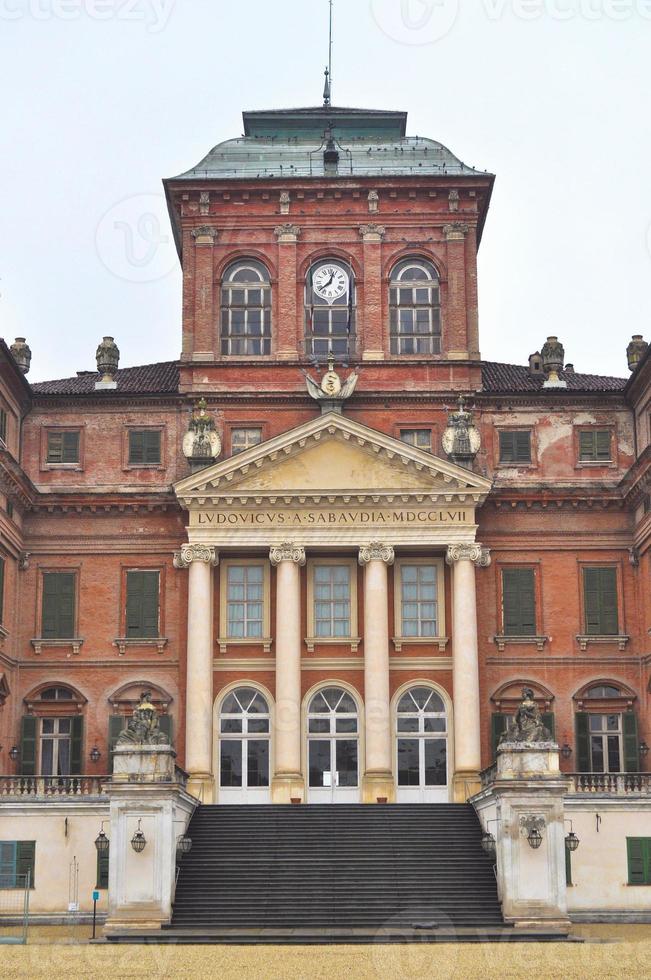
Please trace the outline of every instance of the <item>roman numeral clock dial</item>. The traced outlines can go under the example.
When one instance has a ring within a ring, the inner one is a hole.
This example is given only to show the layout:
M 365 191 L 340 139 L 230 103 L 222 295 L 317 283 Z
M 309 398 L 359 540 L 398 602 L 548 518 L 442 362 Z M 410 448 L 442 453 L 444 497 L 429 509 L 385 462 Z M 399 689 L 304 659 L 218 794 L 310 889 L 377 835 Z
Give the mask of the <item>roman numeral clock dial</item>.
M 323 265 L 316 269 L 313 276 L 313 289 L 315 294 L 322 299 L 331 304 L 348 293 L 349 287 L 349 278 L 345 271 L 338 266 L 330 265 Z

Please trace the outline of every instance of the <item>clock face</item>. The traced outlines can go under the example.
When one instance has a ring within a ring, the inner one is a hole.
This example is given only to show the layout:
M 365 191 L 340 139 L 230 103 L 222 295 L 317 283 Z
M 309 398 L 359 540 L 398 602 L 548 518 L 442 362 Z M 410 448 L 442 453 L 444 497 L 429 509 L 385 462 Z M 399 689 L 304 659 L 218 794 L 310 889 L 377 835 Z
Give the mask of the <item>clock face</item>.
M 347 294 L 349 289 L 349 277 L 343 269 L 335 265 L 326 264 L 318 267 L 314 272 L 313 277 L 313 289 L 315 294 L 330 304 L 334 303 L 338 299 Z

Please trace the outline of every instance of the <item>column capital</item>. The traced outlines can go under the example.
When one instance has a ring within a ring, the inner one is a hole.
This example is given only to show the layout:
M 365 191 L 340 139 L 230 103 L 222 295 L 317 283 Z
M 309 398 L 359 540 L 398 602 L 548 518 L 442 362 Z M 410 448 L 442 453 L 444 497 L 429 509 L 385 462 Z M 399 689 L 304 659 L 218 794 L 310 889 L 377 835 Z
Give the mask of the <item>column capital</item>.
M 365 243 L 377 243 L 381 242 L 386 232 L 385 226 L 378 224 L 365 224 L 359 227 L 359 232 Z
M 184 544 L 180 552 L 174 553 L 174 567 L 180 570 L 188 568 L 194 562 L 202 562 L 210 565 L 214 567 L 219 564 L 219 555 L 215 548 L 207 545 L 197 544 Z
M 305 565 L 306 561 L 305 548 L 292 542 L 285 542 L 277 546 L 272 546 L 270 550 L 270 561 L 273 566 L 277 566 L 284 562 L 292 562 L 301 566 Z
M 274 233 L 277 238 L 279 243 L 296 243 L 301 233 L 301 229 L 298 225 L 290 223 L 284 223 L 275 228 Z
M 197 245 L 213 245 L 219 236 L 219 232 L 217 228 L 205 225 L 192 229 L 191 234 Z
M 455 222 L 445 225 L 443 230 L 448 242 L 453 241 L 464 241 L 470 230 L 469 225 L 462 222 Z
M 448 546 L 446 561 L 448 565 L 455 565 L 457 562 L 465 560 L 470 561 L 478 567 L 487 568 L 491 563 L 491 557 L 490 550 L 479 544 L 457 544 Z
M 393 565 L 395 558 L 394 547 L 380 542 L 373 542 L 369 544 L 361 546 L 359 552 L 359 564 L 363 566 L 367 565 L 373 561 L 381 561 L 387 565 Z

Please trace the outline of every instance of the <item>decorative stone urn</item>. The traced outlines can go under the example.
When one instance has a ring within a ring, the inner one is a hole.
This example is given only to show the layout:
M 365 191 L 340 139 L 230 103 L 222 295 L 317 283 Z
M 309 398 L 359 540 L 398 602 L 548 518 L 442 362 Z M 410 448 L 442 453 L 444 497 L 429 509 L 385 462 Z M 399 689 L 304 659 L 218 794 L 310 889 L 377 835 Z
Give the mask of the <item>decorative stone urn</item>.
M 32 353 L 24 337 L 17 337 L 10 348 L 11 352 L 17 365 L 23 374 L 28 374 L 30 368 Z
M 559 372 L 563 370 L 565 353 L 563 345 L 558 340 L 558 336 L 549 336 L 541 352 L 543 368 L 547 377 L 543 387 L 548 388 L 567 388 L 567 383 L 559 378 Z
M 635 370 L 648 349 L 648 343 L 644 340 L 642 335 L 633 335 L 632 339 L 628 346 L 627 351 L 628 366 L 631 371 Z
M 96 383 L 96 388 L 116 388 L 115 376 L 118 370 L 120 356 L 120 352 L 115 342 L 113 337 L 105 336 L 98 347 L 96 353 L 97 368 L 102 377 L 100 381 Z

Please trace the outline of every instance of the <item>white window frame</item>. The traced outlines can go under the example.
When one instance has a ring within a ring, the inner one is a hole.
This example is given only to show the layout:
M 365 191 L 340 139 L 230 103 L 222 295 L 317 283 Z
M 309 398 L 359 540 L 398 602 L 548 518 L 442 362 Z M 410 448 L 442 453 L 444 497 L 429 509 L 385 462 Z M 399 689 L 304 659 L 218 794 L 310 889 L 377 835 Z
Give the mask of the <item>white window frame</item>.
M 416 428 L 410 428 L 400 429 L 400 441 L 415 448 L 425 452 L 432 452 L 433 444 L 432 432 L 431 428 L 424 427 L 422 428 L 414 427 Z M 417 436 L 422 433 L 426 434 L 428 443 L 427 447 L 424 447 L 417 444 Z M 408 435 L 412 435 L 416 436 L 416 440 L 412 441 L 404 437 Z
M 351 652 L 356 653 L 362 639 L 358 635 L 358 601 L 357 578 L 357 562 L 351 558 L 330 558 L 324 557 L 317 559 L 309 559 L 307 563 L 307 630 L 308 634 L 305 640 L 309 652 L 314 652 L 315 646 L 320 645 L 339 645 L 350 646 Z M 324 637 L 315 635 L 315 608 L 314 571 L 316 566 L 349 566 L 350 600 L 350 613 L 349 636 L 343 637 Z
M 231 428 L 230 432 L 231 452 L 231 456 L 235 456 L 247 451 L 261 444 L 264 440 L 263 431 L 263 426 L 253 424 L 251 425 L 238 425 Z M 235 433 L 242 432 L 250 433 L 254 431 L 258 433 L 260 437 L 258 441 L 250 442 L 247 437 L 246 444 L 243 448 L 239 448 L 235 452 L 233 440 Z
M 450 639 L 446 636 L 445 598 L 445 564 L 443 558 L 410 557 L 406 556 L 397 560 L 394 567 L 394 617 L 395 635 L 393 640 L 396 651 L 400 652 L 403 646 L 410 645 L 419 645 L 438 646 L 440 652 L 444 652 Z M 416 565 L 435 566 L 437 570 L 437 635 L 433 637 L 412 637 L 403 635 L 402 616 L 402 567 Z
M 258 647 L 262 646 L 265 653 L 269 653 L 272 645 L 271 629 L 270 566 L 269 561 L 262 558 L 225 559 L 220 562 L 220 606 L 219 625 L 220 635 L 217 640 L 221 653 L 226 654 L 229 646 L 241 646 Z M 228 636 L 228 569 L 232 567 L 245 567 L 248 566 L 263 566 L 263 621 L 262 638 L 238 638 Z

